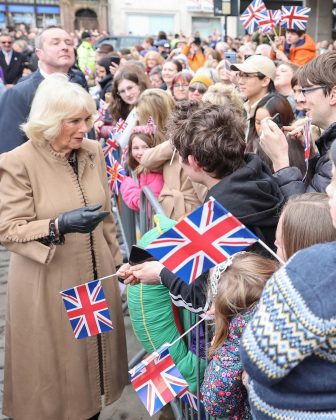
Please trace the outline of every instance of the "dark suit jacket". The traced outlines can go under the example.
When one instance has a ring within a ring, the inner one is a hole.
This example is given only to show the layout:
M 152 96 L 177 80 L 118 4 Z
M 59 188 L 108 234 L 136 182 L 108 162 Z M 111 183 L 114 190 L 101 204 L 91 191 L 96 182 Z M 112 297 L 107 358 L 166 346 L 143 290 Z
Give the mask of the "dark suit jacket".
M 10 62 L 8 66 L 7 64 L 3 53 L 1 49 L 0 51 L 0 67 L 2 67 L 4 74 L 4 83 L 7 84 L 15 84 L 19 79 L 22 75 L 23 57 L 23 55 L 14 51 L 12 53 L 12 57 Z
M 0 99 L 0 153 L 7 152 L 24 143 L 27 139 L 20 127 L 21 124 L 25 123 L 30 112 L 31 105 L 37 89 L 42 80 L 44 79 L 39 70 L 26 77 L 25 77 L 17 84 L 11 88 L 6 90 Z M 87 85 L 84 76 L 81 72 L 71 69 L 68 74 L 70 81 L 80 84 L 80 85 L 87 89 Z

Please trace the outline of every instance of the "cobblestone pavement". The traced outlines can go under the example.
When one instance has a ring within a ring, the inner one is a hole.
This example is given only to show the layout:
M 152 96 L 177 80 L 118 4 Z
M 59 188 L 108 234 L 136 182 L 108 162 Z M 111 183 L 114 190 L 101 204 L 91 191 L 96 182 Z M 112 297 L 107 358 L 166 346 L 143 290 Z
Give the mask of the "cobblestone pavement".
M 118 401 L 104 409 L 101 414 L 100 420 L 172 420 L 174 418 L 168 407 L 162 412 L 152 417 L 150 417 L 132 388 L 129 384 L 125 389 L 121 397 Z M 4 329 L 6 305 L 6 294 L 9 254 L 0 244 L 0 420 L 8 419 L 2 415 L 3 378 L 4 376 Z M 128 353 L 129 361 L 141 348 L 134 335 L 131 326 L 129 316 L 125 315 L 125 324 L 127 340 Z

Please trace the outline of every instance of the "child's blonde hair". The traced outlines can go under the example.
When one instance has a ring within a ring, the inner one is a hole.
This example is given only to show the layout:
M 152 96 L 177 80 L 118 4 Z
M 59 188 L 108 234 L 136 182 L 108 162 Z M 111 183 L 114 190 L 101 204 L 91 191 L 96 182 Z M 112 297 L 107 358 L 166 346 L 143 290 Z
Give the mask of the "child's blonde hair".
M 279 267 L 278 262 L 261 256 L 257 254 L 248 252 L 242 252 L 234 256 L 232 262 L 225 271 L 221 273 L 218 283 L 216 296 L 214 296 L 215 312 L 215 335 L 214 340 L 209 350 L 209 357 L 212 357 L 217 348 L 221 346 L 227 338 L 230 324 L 232 318 L 241 312 L 251 308 L 257 303 L 261 295 L 263 289 L 267 281 Z

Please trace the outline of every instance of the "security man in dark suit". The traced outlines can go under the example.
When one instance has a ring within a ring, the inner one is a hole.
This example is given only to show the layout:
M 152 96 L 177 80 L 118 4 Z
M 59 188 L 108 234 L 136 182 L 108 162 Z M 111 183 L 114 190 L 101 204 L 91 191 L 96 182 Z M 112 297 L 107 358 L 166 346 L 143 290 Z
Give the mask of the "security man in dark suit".
M 55 73 L 59 73 L 68 74 L 70 80 L 87 88 L 85 77 L 80 71 L 71 69 L 75 62 L 75 55 L 72 37 L 63 29 L 58 27 L 51 27 L 43 30 L 35 42 L 39 69 L 33 73 L 5 92 L 1 97 L 0 102 L 0 153 L 7 152 L 24 143 L 27 139 L 19 127 L 27 120 L 35 93 L 42 80 L 49 75 Z
M 15 84 L 22 76 L 23 64 L 23 55 L 13 50 L 12 46 L 13 42 L 12 37 L 8 34 L 3 33 L 0 37 L 0 67 L 2 68 L 4 75 L 4 84 L 8 87 Z

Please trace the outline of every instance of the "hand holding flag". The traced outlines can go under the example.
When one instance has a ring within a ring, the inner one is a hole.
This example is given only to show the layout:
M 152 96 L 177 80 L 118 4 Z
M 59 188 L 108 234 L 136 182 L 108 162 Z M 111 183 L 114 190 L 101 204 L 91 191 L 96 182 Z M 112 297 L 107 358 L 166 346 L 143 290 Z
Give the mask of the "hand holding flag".
M 166 267 L 188 284 L 192 282 L 204 272 L 216 265 L 223 262 L 237 252 L 241 251 L 254 243 L 259 239 L 237 219 L 225 209 L 222 205 L 212 198 L 210 200 L 197 209 L 151 243 L 146 249 L 153 256 Z

